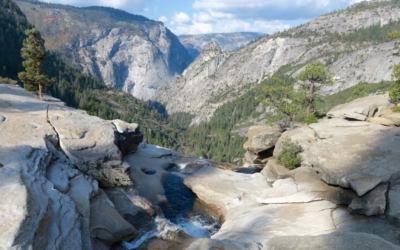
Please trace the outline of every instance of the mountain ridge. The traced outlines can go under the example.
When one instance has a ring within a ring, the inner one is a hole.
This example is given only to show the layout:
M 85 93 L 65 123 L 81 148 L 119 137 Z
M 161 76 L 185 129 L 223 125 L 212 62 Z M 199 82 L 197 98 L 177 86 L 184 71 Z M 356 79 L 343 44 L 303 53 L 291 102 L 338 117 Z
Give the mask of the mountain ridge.
M 181 76 L 176 78 L 167 88 L 160 89 L 155 98 L 161 102 L 165 101 L 167 111 L 171 113 L 183 111 L 196 115 L 192 121 L 192 125 L 209 120 L 217 108 L 245 93 L 252 86 L 260 83 L 271 75 L 277 73 L 295 76 L 310 62 L 319 60 L 325 63 L 329 69 L 339 76 L 333 86 L 326 90 L 332 94 L 355 85 L 361 81 L 367 81 L 375 83 L 391 79 L 391 70 L 392 64 L 400 63 L 400 59 L 393 56 L 393 43 L 386 38 L 387 33 L 394 29 L 400 28 L 400 1 L 387 1 L 381 2 L 361 3 L 356 4 L 340 12 L 334 12 L 317 18 L 304 25 L 257 40 L 230 54 L 228 58 L 212 77 L 198 79 L 198 84 L 192 82 L 191 85 L 182 85 Z M 193 91 L 191 86 L 199 88 L 197 94 L 192 98 L 184 100 L 167 98 L 170 96 L 182 96 Z M 352 61 L 357 57 L 357 51 L 366 50 L 365 58 L 359 55 L 355 66 Z M 332 20 L 341 20 L 345 16 L 349 17 L 346 22 L 332 23 Z M 327 23 L 337 28 L 332 29 Z M 368 76 L 363 75 L 368 70 Z M 362 22 L 367 19 L 371 22 Z M 192 79 L 186 79 L 187 83 Z
M 211 41 L 215 40 L 219 45 L 224 52 L 237 50 L 239 48 L 245 45 L 251 41 L 258 39 L 267 34 L 255 32 L 233 32 L 231 33 L 213 33 L 194 35 L 178 35 L 178 38 L 188 51 L 193 58 L 196 58 L 201 52 Z

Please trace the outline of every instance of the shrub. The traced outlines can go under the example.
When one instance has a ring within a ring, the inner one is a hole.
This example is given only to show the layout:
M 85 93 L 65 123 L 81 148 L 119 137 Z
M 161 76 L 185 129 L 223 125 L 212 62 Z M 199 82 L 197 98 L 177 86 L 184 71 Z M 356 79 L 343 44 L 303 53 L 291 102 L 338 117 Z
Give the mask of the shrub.
M 305 118 L 305 122 L 308 126 L 309 125 L 313 123 L 318 123 L 318 120 L 312 112 L 308 117 Z
M 282 165 L 291 170 L 296 168 L 300 166 L 301 164 L 302 158 L 297 154 L 303 151 L 302 147 L 297 143 L 299 142 L 292 142 L 290 138 L 286 138 L 282 141 L 281 148 L 282 148 L 280 153 L 278 154 L 277 158 L 277 162 Z
M 0 84 L 15 84 L 13 85 L 17 84 L 17 81 L 9 78 L 7 76 L 6 78 L 0 77 Z
M 389 98 L 392 103 L 397 103 L 397 102 L 399 98 L 399 89 L 396 88 L 389 91 Z
M 400 113 L 400 106 L 394 106 L 396 107 L 392 107 L 391 110 L 396 113 Z

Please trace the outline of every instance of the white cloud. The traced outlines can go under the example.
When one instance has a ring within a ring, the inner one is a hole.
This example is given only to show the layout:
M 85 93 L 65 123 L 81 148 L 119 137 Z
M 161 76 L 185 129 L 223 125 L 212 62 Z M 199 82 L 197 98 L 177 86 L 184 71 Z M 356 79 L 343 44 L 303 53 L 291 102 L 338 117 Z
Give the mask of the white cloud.
M 236 18 L 250 18 L 268 20 L 287 20 L 306 19 L 313 18 L 331 11 L 345 8 L 351 4 L 362 1 L 360 0 L 278 0 L 280 1 L 274 0 L 195 0 L 193 7 L 194 9 L 205 10 L 210 13 L 213 12 L 232 16 Z
M 247 22 L 242 20 L 236 19 L 222 19 L 215 22 L 201 22 L 194 20 L 190 23 L 176 25 L 171 28 L 174 33 L 179 35 L 182 34 L 193 34 L 216 33 L 241 32 L 245 31 L 252 32 L 258 32 L 270 34 L 290 28 L 290 26 L 282 23 L 278 21 L 271 21 L 257 20 L 253 22 Z
M 168 22 L 168 18 L 164 16 L 162 16 L 158 18 L 158 21 L 160 21 L 164 23 Z
M 172 18 L 172 22 L 175 23 L 181 24 L 188 23 L 192 20 L 191 19 L 186 13 L 182 12 L 176 12 Z
M 147 8 L 146 10 L 146 5 L 154 0 L 84 0 L 86 1 L 78 0 L 41 0 L 45 2 L 57 3 L 82 7 L 85 6 L 104 6 L 116 8 L 124 10 L 130 12 L 145 12 L 149 10 Z

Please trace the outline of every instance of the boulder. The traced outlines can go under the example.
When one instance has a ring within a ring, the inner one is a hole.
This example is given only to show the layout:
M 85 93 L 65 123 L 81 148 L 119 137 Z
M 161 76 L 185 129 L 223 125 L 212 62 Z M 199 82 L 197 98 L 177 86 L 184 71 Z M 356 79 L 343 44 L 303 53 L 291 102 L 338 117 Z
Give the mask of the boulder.
M 387 94 L 382 95 L 377 95 L 369 96 L 357 99 L 351 102 L 339 105 L 334 108 L 327 113 L 327 117 L 332 118 L 344 118 L 365 121 L 368 117 L 372 117 L 378 110 L 388 108 L 390 104 Z
M 115 127 L 109 122 L 93 116 L 88 116 L 84 111 L 70 110 L 61 110 L 49 108 L 49 121 L 59 136 L 60 140 L 59 145 L 71 162 L 74 165 L 81 171 L 95 178 L 99 182 L 102 187 L 125 186 L 133 185 L 128 175 L 125 172 L 128 166 L 121 164 L 122 157 L 121 152 L 117 146 L 117 140 L 115 134 Z
M 349 206 L 349 209 L 354 213 L 363 214 L 368 216 L 375 215 L 379 215 L 384 214 L 386 207 L 386 196 L 388 185 L 386 184 L 381 184 L 363 196 L 362 197 L 358 197 L 353 200 Z
M 117 143 L 118 147 L 122 153 L 124 155 L 135 152 L 137 149 L 138 145 L 142 142 L 143 138 L 143 134 L 139 129 L 139 125 L 135 123 L 128 123 L 121 120 L 115 120 L 111 121 L 114 125 L 116 129 L 118 134 L 117 137 Z
M 137 191 L 131 187 L 126 187 L 122 188 L 118 187 L 116 188 L 109 188 L 104 190 L 109 198 L 113 203 L 114 207 L 123 218 L 139 230 L 150 224 L 152 219 L 155 214 L 155 210 L 150 202 L 144 198 L 139 196 Z
M 90 201 L 90 235 L 93 241 L 99 240 L 108 246 L 110 246 L 115 243 L 123 241 L 128 241 L 135 237 L 138 233 L 135 228 L 122 217 L 115 209 L 113 204 L 106 195 L 103 190 L 100 194 L 94 197 Z
M 250 151 L 246 151 L 244 158 L 245 156 L 245 162 L 251 165 L 252 164 L 254 164 L 259 161 L 256 160 L 258 159 L 258 155 Z
M 278 127 L 262 126 L 254 126 L 249 129 L 248 134 L 248 139 L 243 146 L 244 149 L 252 152 L 257 154 L 261 152 L 269 149 L 274 147 L 277 141 L 281 135 L 282 134 L 282 130 Z
M 277 163 L 277 161 L 275 157 L 273 157 L 269 159 L 265 167 L 261 173 L 265 175 L 268 175 L 270 171 L 277 179 L 283 179 L 291 176 L 290 170 L 281 165 Z

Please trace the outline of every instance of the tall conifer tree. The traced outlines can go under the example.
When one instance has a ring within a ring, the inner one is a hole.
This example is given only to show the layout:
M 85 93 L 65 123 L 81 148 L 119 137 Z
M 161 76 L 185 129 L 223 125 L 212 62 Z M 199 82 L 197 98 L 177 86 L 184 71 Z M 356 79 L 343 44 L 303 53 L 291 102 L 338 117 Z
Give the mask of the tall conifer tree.
M 23 42 L 23 46 L 21 50 L 21 55 L 24 60 L 22 64 L 26 71 L 18 73 L 18 76 L 24 84 L 24 88 L 30 91 L 36 91 L 38 99 L 43 100 L 42 92 L 44 88 L 54 82 L 55 82 L 55 78 L 50 79 L 45 75 L 41 73 L 41 69 L 46 58 L 46 53 L 44 49 L 44 39 L 42 39 L 38 30 L 36 28 L 32 29 L 25 30 L 27 37 Z

